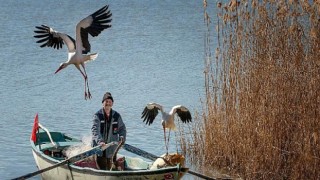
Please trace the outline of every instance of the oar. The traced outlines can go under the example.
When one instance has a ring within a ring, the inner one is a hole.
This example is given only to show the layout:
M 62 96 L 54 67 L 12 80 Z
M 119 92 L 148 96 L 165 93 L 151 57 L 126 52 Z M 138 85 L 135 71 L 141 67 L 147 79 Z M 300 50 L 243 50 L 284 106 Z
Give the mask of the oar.
M 111 161 L 112 162 L 110 170 L 111 171 L 115 169 L 116 169 L 116 158 L 117 154 L 124 142 L 124 141 L 123 137 L 120 137 L 120 142 L 119 140 L 118 145 L 115 150 L 112 156 Z
M 128 144 L 124 144 L 122 147 L 126 150 L 130 152 L 138 155 L 151 160 L 154 161 L 158 158 L 160 157 L 153 154 L 147 152 L 138 148 Z M 189 173 L 193 175 L 197 176 L 204 179 L 210 180 L 214 180 L 216 179 L 199 173 L 191 170 L 189 168 L 188 173 Z
M 50 170 L 57 167 L 67 164 L 73 163 L 91 156 L 97 154 L 101 154 L 104 150 L 113 145 L 117 144 L 116 142 L 112 142 L 102 146 L 101 145 L 94 147 L 91 149 L 74 156 L 73 156 L 54 165 L 28 174 L 12 179 L 13 180 L 22 180 L 27 179 L 34 176 Z

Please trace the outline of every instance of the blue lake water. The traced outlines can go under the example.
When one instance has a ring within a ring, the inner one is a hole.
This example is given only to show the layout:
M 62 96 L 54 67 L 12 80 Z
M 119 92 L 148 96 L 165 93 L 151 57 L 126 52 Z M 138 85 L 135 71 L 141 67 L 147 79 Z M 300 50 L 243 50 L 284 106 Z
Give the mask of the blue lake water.
M 90 135 L 91 117 L 101 106 L 102 95 L 107 91 L 111 92 L 115 101 L 113 108 L 121 113 L 128 130 L 127 143 L 158 155 L 164 154 L 165 150 L 159 115 L 153 125 L 147 126 L 141 121 L 141 114 L 144 107 L 148 102 L 157 102 L 163 105 L 168 112 L 173 105 L 182 104 L 188 107 L 192 113 L 202 108 L 200 100 L 204 95 L 204 42 L 205 28 L 203 18 L 202 0 L 194 1 L 172 0 L 136 0 L 106 1 L 88 0 L 78 1 L 74 0 L 64 1 L 60 0 L 24 1 L 9 1 L 1 0 L 0 15 L 1 19 L 0 28 L 0 75 L 1 118 L 0 125 L 0 179 L 9 179 L 32 172 L 37 170 L 31 151 L 29 140 L 34 118 L 38 112 L 40 123 L 52 130 L 61 131 L 78 138 Z M 112 28 L 105 30 L 97 38 L 91 38 L 91 50 L 100 54 L 95 61 L 86 64 L 92 100 L 84 100 L 84 81 L 79 71 L 72 65 L 58 73 L 54 74 L 60 63 L 67 59 L 66 46 L 61 50 L 49 48 L 40 48 L 33 36 L 34 27 L 43 24 L 49 25 L 58 31 L 63 32 L 75 37 L 75 26 L 78 21 L 108 3 L 112 14 Z M 175 146 L 171 144 L 172 151 L 175 151 Z M 41 179 L 38 175 L 32 179 Z

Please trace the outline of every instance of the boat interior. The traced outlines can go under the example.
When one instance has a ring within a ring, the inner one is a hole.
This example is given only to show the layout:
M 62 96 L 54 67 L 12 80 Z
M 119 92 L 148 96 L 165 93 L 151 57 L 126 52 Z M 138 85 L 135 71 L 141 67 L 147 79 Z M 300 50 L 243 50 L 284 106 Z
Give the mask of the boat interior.
M 67 151 L 71 148 L 83 146 L 82 141 L 78 139 L 72 138 L 60 132 L 42 132 L 37 132 L 37 140 L 34 146 L 40 151 L 51 158 L 55 159 L 60 161 L 68 158 Z M 128 170 L 126 171 L 135 170 L 146 170 L 150 168 L 153 163 L 145 161 L 143 159 L 139 158 L 130 157 L 121 155 L 122 154 L 117 154 L 117 158 L 118 170 Z M 96 163 L 96 156 L 93 156 L 74 163 L 72 164 L 79 167 L 88 167 L 96 169 L 100 169 Z

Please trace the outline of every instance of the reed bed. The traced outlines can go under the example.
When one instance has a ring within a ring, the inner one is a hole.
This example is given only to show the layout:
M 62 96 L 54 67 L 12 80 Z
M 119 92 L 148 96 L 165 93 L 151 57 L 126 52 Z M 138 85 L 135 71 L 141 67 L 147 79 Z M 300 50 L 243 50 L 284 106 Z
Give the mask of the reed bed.
M 190 162 L 200 169 L 198 170 L 211 168 L 235 177 L 246 179 L 320 179 L 320 36 L 320 0 L 232 0 L 227 3 L 217 3 L 218 9 L 217 15 L 218 19 L 217 24 L 212 24 L 208 13 L 213 4 L 204 0 L 204 23 L 207 28 L 205 44 L 206 53 L 205 58 L 205 75 L 206 99 L 202 100 L 203 104 L 202 114 L 197 114 L 191 127 L 179 130 L 184 136 L 180 136 L 181 148 Z M 212 33 L 216 33 L 218 48 L 211 48 Z

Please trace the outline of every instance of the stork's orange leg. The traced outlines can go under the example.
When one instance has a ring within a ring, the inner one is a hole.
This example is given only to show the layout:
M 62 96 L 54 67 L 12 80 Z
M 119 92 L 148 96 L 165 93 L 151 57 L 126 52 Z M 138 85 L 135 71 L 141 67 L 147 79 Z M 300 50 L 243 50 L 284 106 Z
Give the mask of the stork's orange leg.
M 168 147 L 166 139 L 166 133 L 165 129 L 167 128 L 163 127 L 164 135 L 165 146 L 166 150 L 166 154 L 168 154 Z
M 86 74 L 81 71 L 83 70 L 81 70 L 79 65 L 75 65 L 76 67 L 80 72 L 82 74 L 85 81 L 85 85 L 84 89 L 85 93 L 85 98 L 87 101 L 87 95 L 88 97 L 86 90 L 88 89 L 86 88 L 87 82 L 87 75 Z
M 85 80 L 85 99 L 91 99 L 92 96 L 91 95 L 88 83 L 88 79 L 86 75 Z M 86 91 L 87 90 L 89 91 Z
M 87 80 L 86 78 L 88 77 L 85 77 L 84 85 L 85 83 L 84 87 L 85 91 L 84 89 L 85 93 L 85 99 L 87 100 L 88 95 L 86 90 L 87 90 L 86 86 L 87 82 L 86 84 Z
M 171 129 L 169 129 L 169 132 L 167 140 L 167 151 L 168 153 L 168 149 L 170 136 Z
M 86 100 L 88 96 L 88 99 L 91 99 L 92 96 L 91 95 L 89 87 L 88 79 L 86 71 L 84 64 L 81 64 L 81 65 L 83 68 L 85 76 L 85 89 L 87 86 L 88 94 L 85 93 L 85 94 Z M 86 93 L 86 90 L 85 91 Z

